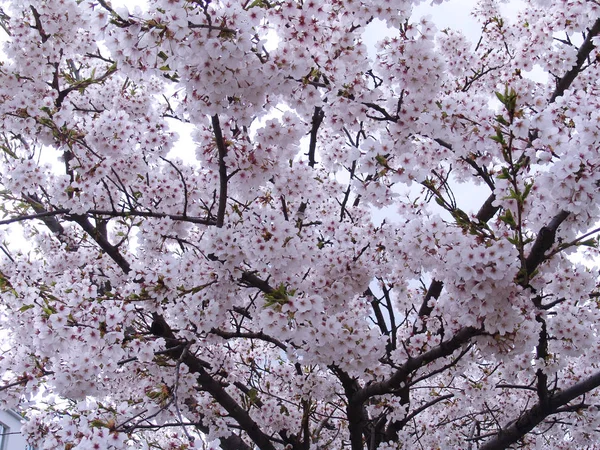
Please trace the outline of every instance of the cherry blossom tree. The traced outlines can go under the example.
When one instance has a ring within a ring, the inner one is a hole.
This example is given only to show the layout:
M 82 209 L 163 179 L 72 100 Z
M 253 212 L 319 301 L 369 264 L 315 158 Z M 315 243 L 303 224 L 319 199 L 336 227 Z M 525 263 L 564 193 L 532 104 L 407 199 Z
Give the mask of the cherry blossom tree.
M 20 408 L 29 416 L 23 430 L 40 449 L 202 448 L 227 450 L 597 448 L 600 437 L 600 294 L 597 262 L 600 209 L 600 2 L 593 0 L 532 0 L 517 18 L 503 18 L 497 0 L 481 0 L 474 13 L 481 26 L 480 41 L 471 44 L 458 29 L 437 30 L 428 18 L 412 17 L 412 0 L 149 0 L 146 6 L 127 9 L 103 0 L 1 0 L 0 19 L 5 41 L 0 73 L 2 237 L 0 325 L 3 331 L 0 359 L 0 407 Z M 387 25 L 391 29 L 372 54 L 362 41 L 366 28 Z M 194 144 L 182 144 L 174 130 L 190 135 Z M 471 192 L 488 199 L 475 206 Z

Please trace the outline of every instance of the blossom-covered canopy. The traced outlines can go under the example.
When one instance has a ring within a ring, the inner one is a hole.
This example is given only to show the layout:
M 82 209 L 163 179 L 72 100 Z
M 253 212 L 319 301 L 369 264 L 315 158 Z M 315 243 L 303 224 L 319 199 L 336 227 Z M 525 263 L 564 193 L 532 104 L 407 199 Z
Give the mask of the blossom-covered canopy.
M 523 14 L 503 18 L 499 1 L 481 0 L 473 12 L 481 27 L 479 41 L 469 42 L 459 28 L 438 30 L 428 18 L 412 17 L 412 0 L 153 0 L 131 9 L 102 0 L 0 0 L 0 23 L 5 41 L 0 70 L 0 194 L 2 198 L 0 280 L 0 407 L 19 408 L 28 416 L 23 430 L 39 449 L 207 449 L 240 450 L 599 448 L 600 324 L 597 254 L 600 213 L 600 2 L 593 0 L 528 1 Z M 371 49 L 364 44 L 365 33 L 388 26 L 387 36 Z

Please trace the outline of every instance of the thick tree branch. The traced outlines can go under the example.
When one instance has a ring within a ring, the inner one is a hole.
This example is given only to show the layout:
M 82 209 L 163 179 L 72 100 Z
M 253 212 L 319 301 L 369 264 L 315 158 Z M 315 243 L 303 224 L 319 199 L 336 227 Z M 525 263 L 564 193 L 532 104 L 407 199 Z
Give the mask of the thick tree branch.
M 582 71 L 582 67 L 592 51 L 595 47 L 592 41 L 592 39 L 600 33 L 600 19 L 597 19 L 588 33 L 585 40 L 579 48 L 575 65 L 558 81 L 556 88 L 549 101 L 549 103 L 553 103 L 556 99 L 564 94 L 565 90 L 569 88 L 578 75 Z
M 321 107 L 315 107 L 313 116 L 312 117 L 310 136 L 309 150 L 308 151 L 309 165 L 311 168 L 315 166 L 316 162 L 315 160 L 315 156 L 317 141 L 317 137 L 319 128 L 324 118 L 325 114 Z
M 483 204 L 478 211 L 475 216 L 480 222 L 485 223 L 489 222 L 494 216 L 498 212 L 499 208 L 498 206 L 494 206 L 493 204 L 496 199 L 495 193 L 492 193 L 486 200 Z
M 558 228 L 567 218 L 569 214 L 568 212 L 563 210 L 558 213 L 550 222 L 548 225 L 541 228 L 530 250 L 525 262 L 525 267 L 527 274 L 527 279 L 530 277 L 540 264 L 544 261 L 546 252 L 551 248 L 555 241 L 556 232 Z
M 416 357 L 408 359 L 397 371 L 386 380 L 371 384 L 358 391 L 354 396 L 352 401 L 361 403 L 374 396 L 382 395 L 393 392 L 401 387 L 402 383 L 405 383 L 409 375 L 413 372 L 431 362 L 443 357 L 449 356 L 474 337 L 482 334 L 483 330 L 472 327 L 465 327 L 457 332 L 452 338 L 446 341 L 442 342 L 437 346 L 426 352 Z
M 434 279 L 431 282 L 420 307 L 418 313 L 419 317 L 428 317 L 433 310 L 433 306 L 429 304 L 432 299 L 437 299 L 441 293 L 443 286 L 443 282 Z M 424 329 L 418 330 L 415 323 L 413 330 L 415 333 L 423 331 Z
M 517 442 L 521 439 L 529 432 L 544 421 L 547 417 L 558 412 L 560 408 L 566 405 L 572 400 L 593 390 L 600 386 L 600 372 L 599 372 L 574 385 L 551 396 L 545 404 L 536 404 L 503 429 L 499 431 L 497 435 L 482 445 L 478 450 L 502 450 Z
M 271 293 L 275 290 L 269 285 L 269 283 L 261 279 L 252 273 L 250 272 L 244 272 L 241 277 L 240 281 L 247 286 L 254 287 L 267 294 Z
M 198 375 L 198 383 L 205 390 L 225 409 L 261 450 L 275 450 L 270 438 L 262 432 L 258 426 L 243 409 L 225 390 L 222 385 L 209 375 L 206 369 L 210 369 L 211 365 L 186 351 L 187 347 L 175 336 L 172 330 L 162 315 L 154 313 L 150 332 L 155 335 L 164 338 L 166 343 L 165 354 L 175 360 L 180 361 L 187 365 L 190 371 Z M 116 264 L 127 274 L 131 271 L 130 264 L 120 253 L 118 247 L 114 246 L 92 225 L 87 217 L 82 215 L 71 215 L 70 219 L 80 225 L 81 227 Z M 243 442 L 241 438 L 231 435 L 223 442 L 238 443 Z M 249 447 L 245 444 L 230 448 L 246 449 Z M 32 199 L 30 203 L 40 204 Z
M 348 400 L 346 411 L 348 422 L 348 427 L 350 436 L 351 450 L 363 450 L 363 435 L 367 422 L 367 414 L 365 408 L 364 401 L 355 401 L 356 394 L 360 391 L 360 386 L 357 380 L 349 376 L 345 371 L 334 365 L 330 365 L 329 368 L 340 381 L 344 390 L 346 396 Z
M 373 309 L 374 315 L 375 313 L 376 323 L 380 330 L 383 335 L 388 336 L 389 332 L 385 319 L 381 310 L 380 304 L 381 300 L 377 298 L 370 288 L 368 288 L 364 295 L 372 299 L 370 300 L 370 304 Z
M 227 187 L 228 178 L 227 173 L 227 168 L 225 160 L 227 153 L 227 147 L 222 132 L 218 115 L 214 115 L 211 120 L 212 120 L 213 131 L 214 131 L 219 158 L 219 174 L 220 184 L 219 197 L 218 210 L 216 224 L 217 227 L 223 227 L 226 209 L 228 192 Z
M 196 374 L 198 382 L 201 388 L 209 393 L 230 415 L 248 435 L 260 450 L 276 450 L 270 438 L 260 430 L 259 426 L 250 416 L 224 388 L 222 384 L 213 378 L 206 370 L 206 363 L 189 352 L 184 352 L 183 348 L 179 345 L 173 352 L 172 358 L 182 358 L 183 363 L 189 368 L 190 372 Z M 153 314 L 153 320 L 154 334 L 165 339 L 168 345 L 171 340 L 176 339 L 172 330 L 162 316 L 158 314 Z
M 27 202 L 32 207 L 36 214 L 32 215 L 18 217 L 0 221 L 0 225 L 32 219 L 38 218 L 41 219 L 51 232 L 56 235 L 64 235 L 64 229 L 58 220 L 54 217 L 55 213 L 54 211 L 46 211 L 45 209 L 37 197 L 33 195 L 23 195 L 23 197 Z
M 33 5 L 29 5 L 32 12 L 35 22 L 35 26 L 32 27 L 36 29 L 37 29 L 40 35 L 42 43 L 44 43 L 48 40 L 50 36 L 46 33 L 45 32 L 41 23 L 40 17 L 39 13 Z
M 71 215 L 71 220 L 78 224 L 98 245 L 127 275 L 131 270 L 129 262 L 126 260 L 120 252 L 117 246 L 112 245 L 91 223 L 86 216 L 78 215 Z
M 568 89 L 581 71 L 584 63 L 589 56 L 591 52 L 595 47 L 591 39 L 600 34 L 600 20 L 598 18 L 590 30 L 586 38 L 578 50 L 576 63 L 558 82 L 554 91 L 549 100 L 549 104 L 553 103 L 559 97 L 563 95 L 566 89 Z M 476 215 L 477 219 L 483 222 L 488 222 L 498 211 L 500 207 L 492 205 L 496 198 L 493 192 L 484 203 Z

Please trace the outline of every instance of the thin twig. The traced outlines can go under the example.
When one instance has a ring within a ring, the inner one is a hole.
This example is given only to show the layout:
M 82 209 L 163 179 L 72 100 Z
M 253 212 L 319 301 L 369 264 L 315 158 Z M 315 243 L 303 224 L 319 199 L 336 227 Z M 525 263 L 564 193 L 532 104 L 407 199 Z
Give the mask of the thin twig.
M 139 217 L 162 218 L 168 218 L 175 221 L 181 221 L 205 225 L 215 225 L 216 223 L 213 219 L 173 214 L 162 213 L 146 211 L 116 211 L 91 209 L 79 215 L 92 215 L 112 217 Z M 19 216 L 4 220 L 0 220 L 0 225 L 5 225 L 18 222 L 60 215 L 67 215 L 71 214 L 71 210 L 67 208 L 62 208 L 54 210 L 41 212 L 34 214 Z
M 188 194 L 187 185 L 185 179 L 182 172 L 181 171 L 174 163 L 167 159 L 163 157 L 160 158 L 163 160 L 173 167 L 173 168 L 179 175 L 182 181 L 184 193 L 184 198 L 183 217 L 187 217 L 188 198 Z

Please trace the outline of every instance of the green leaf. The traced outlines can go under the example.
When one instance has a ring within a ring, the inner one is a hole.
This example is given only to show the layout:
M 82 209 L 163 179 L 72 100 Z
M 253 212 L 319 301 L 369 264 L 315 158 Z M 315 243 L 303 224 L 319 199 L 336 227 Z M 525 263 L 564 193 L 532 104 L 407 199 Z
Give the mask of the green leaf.
M 516 237 L 507 237 L 507 240 L 512 244 L 515 246 L 518 246 L 519 244 L 519 242 L 518 237 L 514 236 Z
M 591 247 L 594 248 L 598 248 L 598 243 L 597 239 L 592 238 L 584 241 L 579 242 L 578 245 L 583 246 Z
M 43 306 L 42 309 L 45 314 L 49 316 L 56 313 L 56 311 L 54 308 L 47 306 Z
M 251 388 L 246 394 L 252 404 L 256 404 L 258 401 L 259 400 L 258 391 L 256 388 Z
M 452 215 L 455 220 L 459 225 L 468 224 L 470 223 L 470 219 L 468 215 L 462 210 L 458 208 L 457 208 L 452 211 Z
M 533 183 L 527 183 L 526 181 L 525 185 L 525 189 L 522 195 L 522 199 L 525 200 L 528 196 L 530 193 L 533 186 Z
M 517 226 L 516 222 L 513 215 L 510 209 L 506 209 L 504 213 L 505 214 L 500 215 L 499 217 L 501 221 L 508 225 L 511 229 L 515 229 Z
M 90 426 L 93 428 L 103 428 L 107 426 L 107 423 L 103 421 L 98 419 L 95 419 L 90 422 Z
M 293 296 L 293 292 L 288 292 L 286 287 L 282 282 L 278 287 L 271 292 L 264 294 L 265 302 L 265 307 L 276 306 L 281 306 L 287 304 L 289 301 L 289 296 Z
M 500 179 L 510 179 L 510 174 L 509 170 L 505 167 L 502 167 L 501 170 L 501 174 L 497 175 L 497 178 Z
M 497 129 L 497 134 L 489 137 L 491 138 L 491 139 L 498 143 L 502 145 L 505 145 L 504 135 L 498 130 Z
M 497 115 L 495 118 L 495 120 L 499 123 L 503 125 L 509 125 L 509 124 L 506 120 L 502 115 Z

